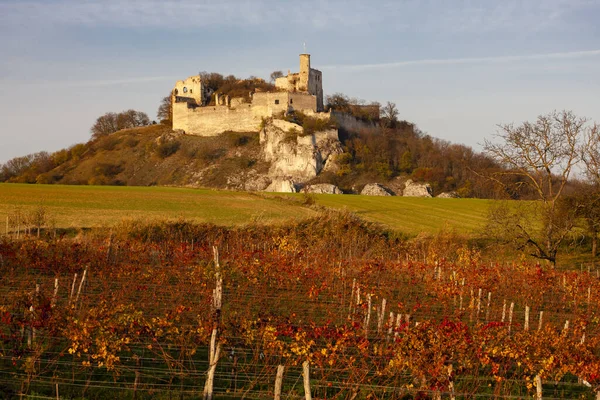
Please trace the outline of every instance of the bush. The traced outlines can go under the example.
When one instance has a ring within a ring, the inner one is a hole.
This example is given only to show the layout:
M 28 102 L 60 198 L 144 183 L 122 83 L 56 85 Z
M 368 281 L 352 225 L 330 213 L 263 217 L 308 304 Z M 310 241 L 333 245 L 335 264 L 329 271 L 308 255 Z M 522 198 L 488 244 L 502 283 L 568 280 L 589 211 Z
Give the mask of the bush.
M 131 136 L 126 138 L 124 144 L 131 148 L 136 147 L 139 143 L 139 139 Z
M 248 133 L 244 132 L 240 132 L 226 131 L 221 136 L 226 142 L 228 147 L 241 147 L 251 143 L 252 142 L 258 142 L 258 137 L 255 133 L 249 132 Z
M 164 142 L 160 144 L 156 147 L 156 153 L 160 158 L 164 159 L 176 153 L 179 149 L 181 144 L 177 141 L 167 141 L 169 142 Z
M 117 175 L 124 170 L 122 166 L 118 164 L 104 163 L 99 163 L 94 169 L 95 174 L 98 175 L 103 175 L 106 177 L 113 177 Z

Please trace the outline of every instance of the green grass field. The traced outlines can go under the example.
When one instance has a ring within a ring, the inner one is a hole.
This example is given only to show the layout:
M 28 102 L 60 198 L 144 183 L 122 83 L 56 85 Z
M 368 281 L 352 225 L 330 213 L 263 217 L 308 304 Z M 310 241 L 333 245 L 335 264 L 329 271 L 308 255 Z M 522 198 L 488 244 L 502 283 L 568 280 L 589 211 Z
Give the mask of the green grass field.
M 50 185 L 0 184 L 0 221 L 5 221 L 8 215 L 15 215 L 19 210 L 24 215 L 42 205 L 57 227 L 68 228 L 110 226 L 126 219 L 175 219 L 182 218 L 198 222 L 207 222 L 230 226 L 255 222 L 276 224 L 315 216 L 318 212 L 302 205 L 303 196 L 299 194 L 259 194 L 201 189 L 153 187 L 72 186 Z M 476 234 L 484 224 L 489 200 L 469 199 L 433 199 L 390 197 L 373 197 L 353 195 L 314 195 L 316 203 L 321 206 L 353 212 L 366 220 L 379 223 L 389 228 L 412 235 L 422 232 L 435 233 L 444 228 L 467 234 Z

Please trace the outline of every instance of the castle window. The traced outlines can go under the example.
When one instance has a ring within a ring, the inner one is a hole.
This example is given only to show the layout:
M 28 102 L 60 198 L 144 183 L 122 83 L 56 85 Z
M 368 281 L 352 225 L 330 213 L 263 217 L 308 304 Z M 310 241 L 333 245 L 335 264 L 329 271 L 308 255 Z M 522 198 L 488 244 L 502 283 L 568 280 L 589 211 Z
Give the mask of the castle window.
M 273 102 L 276 104 L 279 104 L 279 99 L 277 99 Z
M 192 93 L 192 89 L 188 90 L 191 92 L 189 93 Z
M 187 93 L 188 90 L 187 87 L 183 87 L 183 93 Z
M 290 99 L 290 104 L 293 104 L 293 99 Z

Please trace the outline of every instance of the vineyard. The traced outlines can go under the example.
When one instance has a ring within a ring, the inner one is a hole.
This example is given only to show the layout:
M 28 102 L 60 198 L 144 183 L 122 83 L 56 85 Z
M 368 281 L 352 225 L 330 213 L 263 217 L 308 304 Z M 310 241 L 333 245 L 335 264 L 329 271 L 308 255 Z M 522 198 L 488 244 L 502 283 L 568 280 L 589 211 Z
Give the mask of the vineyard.
M 479 252 L 444 234 L 424 239 L 401 239 L 348 214 L 331 213 L 285 226 L 270 227 L 253 225 L 235 228 L 177 222 L 127 224 L 68 237 L 45 234 L 25 238 L 4 237 L 0 242 L 0 398 L 11 399 L 204 399 L 385 399 L 562 398 L 595 399 L 600 387 L 600 279 L 597 269 L 562 271 L 523 261 L 482 262 Z

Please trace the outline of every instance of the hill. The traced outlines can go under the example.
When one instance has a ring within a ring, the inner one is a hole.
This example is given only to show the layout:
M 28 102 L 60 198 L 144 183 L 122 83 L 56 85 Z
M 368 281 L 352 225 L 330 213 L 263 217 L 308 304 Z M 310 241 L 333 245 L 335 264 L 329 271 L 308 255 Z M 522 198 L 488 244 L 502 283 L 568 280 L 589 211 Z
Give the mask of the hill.
M 0 181 L 18 183 L 49 183 L 86 185 L 169 186 L 207 187 L 234 190 L 263 190 L 276 179 L 273 175 L 301 174 L 295 181 L 304 184 L 328 183 L 338 186 L 344 193 L 358 193 L 365 184 L 376 182 L 386 184 L 399 193 L 406 179 L 430 184 L 434 195 L 447 191 L 456 191 L 462 197 L 492 198 L 505 195 L 480 176 L 486 172 L 499 169 L 491 160 L 467 147 L 442 141 L 420 132 L 415 125 L 401 120 L 392 127 L 379 123 L 361 120 L 351 116 L 336 122 L 339 126 L 336 140 L 338 144 L 323 146 L 311 144 L 304 136 L 321 134 L 326 139 L 329 126 L 309 117 L 297 115 L 279 121 L 268 122 L 272 134 L 264 136 L 276 143 L 261 143 L 258 132 L 227 132 L 215 137 L 202 137 L 182 134 L 172 131 L 166 123 L 121 130 L 53 153 L 42 152 L 10 160 L 0 168 Z M 289 156 L 293 156 L 296 170 L 283 169 Z M 266 149 L 279 147 L 279 154 L 267 154 Z M 313 174 L 305 172 L 314 168 Z

